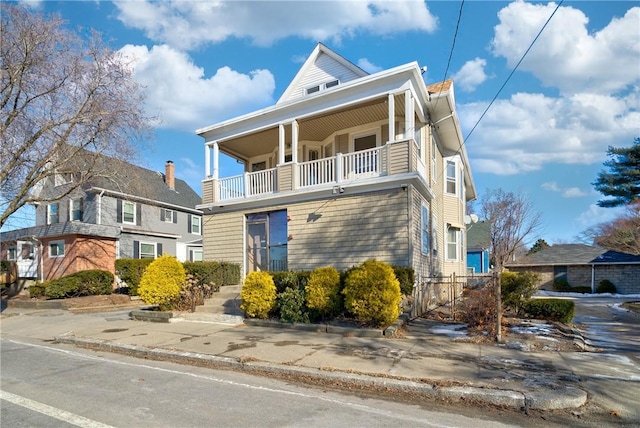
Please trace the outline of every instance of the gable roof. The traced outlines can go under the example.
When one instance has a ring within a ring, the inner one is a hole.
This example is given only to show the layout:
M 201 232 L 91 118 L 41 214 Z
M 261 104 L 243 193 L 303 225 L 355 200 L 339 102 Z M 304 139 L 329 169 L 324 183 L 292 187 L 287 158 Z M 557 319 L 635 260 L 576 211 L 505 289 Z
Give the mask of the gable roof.
M 483 250 L 488 249 L 491 245 L 490 229 L 491 225 L 490 222 L 484 220 L 468 225 L 466 229 L 467 233 L 467 250 Z
M 304 91 L 307 87 L 333 80 L 338 80 L 341 84 L 370 74 L 321 43 L 318 43 L 280 98 L 276 103 L 276 105 L 305 95 Z
M 118 173 L 116 177 L 97 177 L 90 180 L 90 186 L 86 191 L 91 192 L 99 192 L 104 190 L 108 193 L 118 194 L 124 197 L 138 198 L 178 207 L 182 207 L 189 210 L 196 210 L 195 206 L 201 204 L 201 198 L 184 180 L 175 178 L 174 189 L 170 188 L 165 181 L 165 174 L 144 168 L 113 158 L 105 158 L 105 162 L 109 163 Z
M 571 265 L 583 265 L 613 263 L 640 263 L 640 256 L 636 256 L 632 255 L 604 249 L 598 246 L 592 246 L 581 244 L 556 244 L 532 254 L 531 254 L 513 262 L 508 263 L 507 266 L 540 266 Z

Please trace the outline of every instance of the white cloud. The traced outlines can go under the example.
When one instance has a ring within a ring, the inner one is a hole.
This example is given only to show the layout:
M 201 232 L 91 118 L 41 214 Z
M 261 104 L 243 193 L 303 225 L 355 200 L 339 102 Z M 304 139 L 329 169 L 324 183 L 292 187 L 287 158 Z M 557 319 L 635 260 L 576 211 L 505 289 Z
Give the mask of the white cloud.
M 496 101 L 484 117 L 466 144 L 475 171 L 506 175 L 538 170 L 548 163 L 571 164 L 590 164 L 602 162 L 606 155 L 607 147 L 627 144 L 637 137 L 640 112 L 633 100 L 637 99 L 640 88 L 636 88 L 635 92 L 621 99 L 611 96 L 588 94 L 577 94 L 564 98 L 549 97 L 542 94 L 520 93 L 513 94 L 509 99 Z M 459 114 L 464 132 L 471 130 L 489 102 L 477 102 L 458 106 Z
M 607 26 L 592 34 L 587 31 L 588 18 L 583 12 L 570 6 L 564 6 L 559 8 L 518 69 L 533 73 L 544 85 L 557 88 L 563 93 L 570 94 L 580 92 L 610 93 L 622 90 L 638 83 L 639 79 L 638 59 L 640 55 L 640 39 L 637 34 L 640 23 L 640 7 L 631 7 L 623 17 L 613 19 Z M 492 41 L 492 48 L 494 55 L 506 58 L 509 66 L 514 67 L 556 7 L 556 3 L 536 4 L 520 1 L 516 1 L 503 8 L 498 15 L 500 22 L 495 28 L 495 35 Z
M 602 223 L 610 221 L 620 216 L 623 212 L 623 208 L 602 208 L 595 204 L 591 204 L 587 210 L 579 215 L 576 220 L 578 226 L 584 229 Z
M 371 74 L 378 72 L 382 70 L 382 67 L 376 65 L 372 63 L 366 58 L 361 58 L 363 59 L 358 60 L 358 66 L 367 72 Z
M 562 188 L 555 182 L 546 182 L 541 185 L 543 189 L 562 194 L 562 197 L 567 198 L 572 198 L 585 196 L 588 194 L 577 187 Z
M 202 2 L 177 0 L 164 2 L 148 1 L 121 1 L 115 3 L 119 11 L 119 19 L 127 26 L 143 30 L 148 37 L 157 42 L 165 43 L 180 49 L 192 49 L 207 43 L 218 43 L 232 37 L 249 39 L 256 45 L 267 46 L 280 39 L 296 36 L 317 41 L 330 40 L 338 45 L 341 39 L 365 32 L 375 35 L 387 35 L 400 32 L 417 31 L 433 32 L 437 26 L 437 20 L 429 11 L 425 2 L 418 0 L 397 1 L 369 0 L 325 2 L 321 1 L 222 1 Z
M 541 185 L 542 188 L 548 190 L 555 192 L 559 192 L 560 190 L 556 182 L 546 182 Z
M 487 63 L 485 59 L 477 58 L 466 62 L 458 72 L 454 73 L 453 78 L 457 87 L 460 87 L 463 91 L 471 92 L 475 90 L 477 86 L 486 81 L 488 77 L 485 72 L 484 69 Z
M 179 52 L 166 45 L 155 46 L 150 50 L 143 46 L 126 45 L 119 51 L 132 62 L 134 78 L 146 87 L 147 103 L 147 113 L 160 118 L 159 126 L 189 131 L 247 111 L 249 109 L 262 107 L 272 103 L 275 84 L 273 75 L 267 70 L 255 70 L 246 75 L 225 67 L 220 68 L 211 76 L 206 76 L 203 69 L 195 65 L 185 53 Z
M 43 6 L 44 2 L 44 0 L 19 0 L 18 3 L 19 3 L 23 6 L 33 9 L 39 9 Z

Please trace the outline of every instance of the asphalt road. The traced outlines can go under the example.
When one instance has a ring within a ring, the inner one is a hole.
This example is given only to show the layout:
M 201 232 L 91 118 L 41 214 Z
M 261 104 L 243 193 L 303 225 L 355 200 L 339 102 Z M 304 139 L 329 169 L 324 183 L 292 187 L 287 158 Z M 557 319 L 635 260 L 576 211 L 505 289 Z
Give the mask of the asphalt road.
M 53 344 L 6 339 L 1 340 L 0 425 L 4 427 L 66 427 L 71 426 L 94 427 L 206 427 L 284 427 L 378 427 L 401 426 L 446 427 L 495 427 L 510 426 L 504 422 L 433 411 L 420 406 L 360 397 L 314 388 L 301 387 L 277 380 L 251 376 L 240 373 L 214 370 L 154 361 L 146 361 L 113 354 L 105 354 Z

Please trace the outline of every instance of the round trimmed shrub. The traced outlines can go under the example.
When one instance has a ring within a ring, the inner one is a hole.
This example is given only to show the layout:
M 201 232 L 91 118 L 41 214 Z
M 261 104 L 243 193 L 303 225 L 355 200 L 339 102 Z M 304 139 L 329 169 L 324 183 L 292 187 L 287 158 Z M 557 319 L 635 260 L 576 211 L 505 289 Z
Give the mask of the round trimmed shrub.
M 281 322 L 288 323 L 309 323 L 310 321 L 309 315 L 306 307 L 305 306 L 305 293 L 302 289 L 287 288 L 284 292 L 280 293 L 277 298 Z
M 596 289 L 596 293 L 607 293 L 616 294 L 617 290 L 614 284 L 610 281 L 606 279 L 605 279 L 601 281 Z
M 140 297 L 145 303 L 159 305 L 162 310 L 171 309 L 179 302 L 180 294 L 183 285 L 186 279 L 186 274 L 182 263 L 172 256 L 164 255 L 155 259 L 146 269 L 140 281 L 138 289 L 138 293 Z
M 389 325 L 396 320 L 400 312 L 401 291 L 399 282 L 395 276 L 392 268 L 388 264 L 370 259 L 349 272 L 346 278 L 343 293 L 345 297 L 345 306 L 347 310 L 356 316 L 359 320 L 379 326 Z
M 276 303 L 276 287 L 272 278 L 268 272 L 260 271 L 249 272 L 246 277 L 240 293 L 241 303 L 240 308 L 246 313 L 248 317 L 266 319 L 274 308 Z
M 308 308 L 315 310 L 322 315 L 329 315 L 334 314 L 340 311 L 342 305 L 340 291 L 340 274 L 334 267 L 322 267 L 314 270 L 311 274 L 305 288 L 306 299 Z

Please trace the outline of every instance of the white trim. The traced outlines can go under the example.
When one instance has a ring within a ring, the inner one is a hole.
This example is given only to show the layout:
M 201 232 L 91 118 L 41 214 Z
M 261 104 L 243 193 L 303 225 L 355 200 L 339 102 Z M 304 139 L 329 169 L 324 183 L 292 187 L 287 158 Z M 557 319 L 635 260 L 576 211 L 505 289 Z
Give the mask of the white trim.
M 157 251 L 158 253 L 157 244 L 158 243 L 156 243 L 140 241 L 138 243 L 138 259 L 149 258 L 151 257 L 142 257 L 142 245 L 152 245 L 153 247 L 153 259 L 157 258 L 158 256 Z
M 196 235 L 202 235 L 202 217 L 200 216 L 195 215 L 191 215 L 191 225 L 189 233 Z M 198 225 L 199 230 L 198 232 L 194 232 L 194 219 L 197 219 L 199 224 Z
M 381 147 L 381 127 L 377 126 L 379 127 L 370 128 L 361 131 L 355 132 L 349 132 L 349 153 L 355 153 L 355 140 L 361 138 L 367 137 L 375 134 L 376 139 L 376 143 L 375 147 Z
M 96 192 L 100 192 L 100 194 L 106 193 L 111 196 L 115 196 L 119 198 L 124 199 L 131 201 L 141 202 L 146 203 L 157 206 L 168 207 L 177 211 L 184 212 L 202 214 L 202 211 L 196 209 L 192 209 L 187 207 L 173 204 L 166 203 L 161 201 L 141 197 L 134 195 L 124 193 L 98 187 L 92 187 L 90 191 Z M 208 180 L 204 179 L 203 182 Z
M 65 240 L 55 240 L 53 241 L 49 241 L 47 245 L 48 251 L 48 257 L 53 259 L 54 258 L 64 258 L 66 253 L 66 244 Z M 52 255 L 52 251 L 51 250 L 53 245 L 60 245 L 58 244 L 62 244 L 62 254 Z
M 122 200 L 122 205 L 121 220 L 122 224 L 135 225 L 136 225 L 136 221 L 137 207 L 136 203 L 132 202 L 133 201 Z M 132 221 L 125 220 L 125 205 L 129 205 L 130 203 L 133 207 L 132 217 L 133 217 Z

